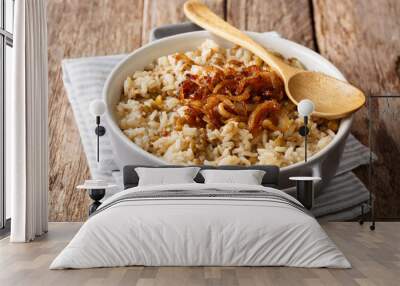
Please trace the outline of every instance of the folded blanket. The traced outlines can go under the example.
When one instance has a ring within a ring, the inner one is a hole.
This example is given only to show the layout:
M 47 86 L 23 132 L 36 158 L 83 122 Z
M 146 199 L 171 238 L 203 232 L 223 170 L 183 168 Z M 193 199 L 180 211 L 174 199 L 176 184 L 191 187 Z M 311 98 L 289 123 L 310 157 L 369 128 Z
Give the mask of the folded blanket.
M 102 204 L 97 211 L 92 214 L 92 216 L 97 214 L 118 204 L 125 202 L 149 201 L 154 199 L 161 200 L 200 200 L 200 199 L 217 201 L 215 200 L 244 200 L 248 201 L 250 200 L 274 202 L 275 203 L 290 206 L 302 212 L 309 214 L 302 204 L 290 196 L 287 196 L 283 193 L 272 192 L 275 190 L 270 188 L 270 191 L 266 190 L 258 190 L 246 188 L 246 189 L 234 191 L 230 190 L 214 188 L 205 188 L 201 190 L 189 190 L 179 189 L 179 186 L 174 186 L 172 190 L 155 191 L 151 190 L 145 191 L 129 192 L 117 198 L 113 197 L 113 201 L 107 201 Z

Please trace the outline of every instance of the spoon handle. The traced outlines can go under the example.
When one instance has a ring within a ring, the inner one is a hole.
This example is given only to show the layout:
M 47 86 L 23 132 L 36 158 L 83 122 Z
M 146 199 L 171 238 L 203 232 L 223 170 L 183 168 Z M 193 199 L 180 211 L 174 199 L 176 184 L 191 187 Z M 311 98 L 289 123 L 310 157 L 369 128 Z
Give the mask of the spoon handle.
M 277 71 L 284 77 L 296 73 L 296 69 L 289 66 L 282 60 L 268 51 L 263 47 L 248 36 L 222 19 L 214 13 L 205 5 L 199 1 L 195 0 L 189 0 L 184 5 L 184 14 L 193 22 L 207 30 L 221 37 L 250 51 L 259 57 Z

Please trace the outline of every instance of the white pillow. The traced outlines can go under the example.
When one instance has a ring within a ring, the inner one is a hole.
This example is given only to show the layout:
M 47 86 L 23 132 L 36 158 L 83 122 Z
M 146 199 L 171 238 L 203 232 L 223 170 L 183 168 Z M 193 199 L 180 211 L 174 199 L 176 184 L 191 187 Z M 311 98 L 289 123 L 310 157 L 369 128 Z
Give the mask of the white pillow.
M 193 167 L 171 168 L 154 168 L 138 167 L 134 169 L 138 175 L 139 179 L 138 185 L 140 186 L 157 185 L 174 184 L 195 183 L 194 179 L 201 168 L 197 167 Z
M 205 180 L 205 184 L 212 183 L 229 183 L 240 184 L 257 185 L 261 185 L 264 176 L 266 172 L 261 170 L 224 170 L 209 169 L 200 171 Z

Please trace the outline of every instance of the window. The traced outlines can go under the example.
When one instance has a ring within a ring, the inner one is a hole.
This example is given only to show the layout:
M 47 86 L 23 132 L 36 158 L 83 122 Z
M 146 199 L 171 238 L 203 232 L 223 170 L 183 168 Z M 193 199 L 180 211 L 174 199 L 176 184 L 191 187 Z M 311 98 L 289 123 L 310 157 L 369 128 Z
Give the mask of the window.
M 1 62 L 0 69 L 0 226 L 1 230 L 0 235 L 9 228 L 10 216 L 10 195 L 5 187 L 5 148 L 5 130 L 6 126 L 5 121 L 5 111 L 6 99 L 11 91 L 12 57 L 13 38 L 14 6 L 14 0 L 0 0 L 0 64 Z

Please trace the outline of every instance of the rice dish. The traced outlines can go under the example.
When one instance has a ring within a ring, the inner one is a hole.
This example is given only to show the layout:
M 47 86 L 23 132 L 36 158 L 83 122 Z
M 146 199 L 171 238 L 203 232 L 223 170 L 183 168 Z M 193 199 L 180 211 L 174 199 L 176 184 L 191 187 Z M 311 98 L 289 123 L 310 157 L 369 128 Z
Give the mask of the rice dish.
M 142 71 L 137 71 L 125 80 L 120 100 L 116 107 L 119 127 L 128 138 L 144 150 L 173 164 L 196 165 L 252 165 L 257 164 L 287 166 L 304 160 L 304 138 L 297 132 L 304 122 L 297 114 L 296 106 L 286 97 L 282 81 L 278 75 L 258 57 L 238 46 L 227 49 L 220 47 L 213 41 L 207 39 L 197 50 L 160 57 Z M 309 121 L 308 152 L 310 156 L 321 150 L 330 143 L 338 129 L 338 121 L 312 117 Z M 298 67 L 302 65 L 297 60 L 289 58 L 289 63 Z

